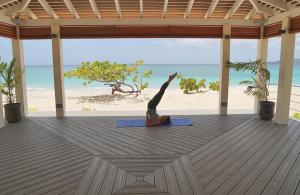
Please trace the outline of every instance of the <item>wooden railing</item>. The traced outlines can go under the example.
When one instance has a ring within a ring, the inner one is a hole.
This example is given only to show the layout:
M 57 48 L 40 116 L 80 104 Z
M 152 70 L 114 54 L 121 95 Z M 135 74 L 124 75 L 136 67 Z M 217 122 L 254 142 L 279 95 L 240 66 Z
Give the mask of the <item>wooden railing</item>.
M 292 114 L 295 113 L 295 112 L 300 113 L 300 85 L 293 85 L 292 88 L 290 109 L 290 115 L 294 115 Z M 269 99 L 275 102 L 276 102 L 277 98 L 277 86 L 272 86 L 270 92 L 270 97 Z

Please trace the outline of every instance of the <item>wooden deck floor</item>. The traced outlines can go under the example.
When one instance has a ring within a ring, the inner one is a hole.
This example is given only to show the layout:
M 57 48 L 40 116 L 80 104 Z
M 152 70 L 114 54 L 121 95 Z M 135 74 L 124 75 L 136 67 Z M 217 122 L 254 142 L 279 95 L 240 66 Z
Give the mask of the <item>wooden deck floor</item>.
M 251 115 L 232 115 L 225 117 L 214 115 L 202 115 L 200 116 L 188 116 L 193 122 L 194 126 L 186 127 L 125 128 L 117 129 L 114 123 L 121 117 L 68 117 L 61 119 L 50 117 L 30 117 L 19 123 L 11 124 L 0 130 L 0 194 L 74 194 L 127 195 L 137 194 L 170 195 L 233 194 L 282 194 L 286 195 L 300 194 L 300 121 L 290 120 L 289 126 L 279 126 L 271 122 L 264 122 Z

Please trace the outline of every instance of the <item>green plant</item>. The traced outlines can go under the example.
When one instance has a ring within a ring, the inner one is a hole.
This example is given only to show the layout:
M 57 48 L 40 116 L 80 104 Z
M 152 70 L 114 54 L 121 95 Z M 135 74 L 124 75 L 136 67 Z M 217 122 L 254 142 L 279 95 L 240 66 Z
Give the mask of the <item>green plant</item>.
M 108 61 L 98 62 L 100 61 L 96 61 L 91 63 L 89 62 L 83 62 L 81 66 L 76 68 L 75 70 L 67 71 L 64 75 L 69 78 L 73 77 L 78 78 L 85 80 L 84 85 L 89 84 L 94 81 L 106 83 L 108 85 L 112 88 L 112 95 L 117 91 L 123 93 L 141 93 L 141 91 L 148 87 L 148 83 L 144 81 L 145 78 L 149 78 L 153 75 L 151 70 L 147 70 L 141 73 L 139 72 L 139 68 L 143 63 L 143 61 L 137 61 L 133 64 L 129 65 L 125 64 L 111 63 Z M 125 90 L 124 88 L 129 88 L 129 90 Z
M 250 74 L 250 79 L 248 80 L 241 81 L 240 84 L 244 85 L 248 85 L 245 91 L 244 92 L 248 95 L 254 96 L 259 98 L 260 99 L 268 100 L 269 92 L 268 87 L 269 89 L 270 77 L 270 73 L 268 69 L 266 67 L 266 62 L 264 62 L 260 59 L 256 59 L 258 60 L 247 62 L 240 62 L 236 63 L 228 62 L 228 67 L 236 71 L 241 71 L 243 72 L 248 71 Z
M 292 117 L 295 119 L 300 120 L 300 113 L 294 113 Z
M 219 81 L 212 81 L 214 82 L 210 82 L 209 85 L 209 89 L 213 91 L 219 91 Z
M 191 92 L 196 91 L 198 93 L 202 93 L 207 92 L 204 90 L 200 90 L 206 88 L 206 83 L 205 85 L 206 80 L 204 79 L 200 79 L 202 80 L 197 81 L 197 79 L 193 78 L 185 78 L 181 75 L 178 75 L 177 78 L 180 79 L 179 85 L 181 90 L 183 90 L 183 93 L 187 94 Z
M 15 103 L 16 99 L 15 94 L 15 88 L 18 83 L 20 76 L 20 72 L 16 71 L 15 69 L 16 59 L 14 58 L 9 64 L 5 62 L 1 62 L 1 58 L 0 61 L 0 87 L 1 93 L 5 95 L 7 100 L 8 105 L 9 104 L 11 104 Z
M 32 107 L 27 109 L 29 110 L 27 111 L 32 112 L 37 112 L 37 108 L 36 107 Z

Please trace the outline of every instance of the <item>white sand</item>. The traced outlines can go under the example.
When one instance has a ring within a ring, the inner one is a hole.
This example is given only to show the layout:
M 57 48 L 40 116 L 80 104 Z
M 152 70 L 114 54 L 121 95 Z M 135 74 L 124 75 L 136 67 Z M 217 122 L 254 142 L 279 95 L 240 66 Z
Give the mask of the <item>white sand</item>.
M 68 115 L 90 115 L 144 115 L 145 113 L 148 101 L 157 93 L 158 89 L 145 89 L 140 96 L 119 94 L 111 97 L 111 91 L 109 88 L 105 89 L 82 88 L 80 89 L 65 89 L 66 103 L 66 110 Z M 218 92 L 211 91 L 204 93 L 184 94 L 181 90 L 168 88 L 158 107 L 159 113 L 164 114 L 214 114 L 218 113 L 218 100 L 219 96 Z M 55 115 L 55 107 L 54 90 L 36 89 L 27 89 L 29 115 L 43 115 L 46 113 L 51 115 Z M 253 113 L 254 102 L 254 98 L 243 94 L 244 86 L 229 87 L 229 92 L 228 113 Z M 300 88 L 293 87 L 292 94 L 291 108 L 293 109 L 300 110 L 300 103 L 299 99 L 300 93 Z M 276 94 L 277 86 L 272 86 L 269 100 L 276 101 L 277 92 Z M 297 111 L 291 110 L 290 115 Z
M 105 115 L 109 116 L 114 115 L 123 115 L 127 116 L 144 115 L 145 113 L 148 101 L 157 93 L 158 89 L 145 89 L 140 96 L 119 94 L 112 96 L 110 88 L 104 89 L 80 88 L 82 89 L 65 89 L 67 115 Z M 218 100 L 219 96 L 218 92 L 214 92 L 210 91 L 206 93 L 183 94 L 181 90 L 168 88 L 158 107 L 159 113 L 164 114 L 178 115 L 185 114 L 183 115 L 204 114 L 218 114 Z M 38 89 L 27 89 L 28 103 L 28 108 L 30 115 L 55 115 L 55 107 L 54 90 Z M 246 95 L 243 92 L 245 87 L 241 86 L 229 87 L 229 93 L 228 112 L 236 114 L 247 113 L 253 113 L 254 103 L 254 98 Z M 299 102 L 300 91 L 299 87 L 292 87 L 291 107 L 290 114 L 291 115 L 296 112 L 300 112 L 300 100 Z M 277 86 L 270 86 L 270 96 L 269 100 L 276 101 L 277 92 Z M 5 104 L 5 97 L 3 97 L 4 102 Z
M 78 111 L 89 112 L 98 111 L 107 112 L 124 111 L 140 113 L 144 113 L 148 102 L 159 89 L 145 89 L 140 96 L 118 94 L 114 96 L 111 96 L 110 89 L 95 89 L 88 88 L 84 89 L 65 89 L 66 103 L 66 111 Z M 210 91 L 205 93 L 184 94 L 180 89 L 167 89 L 163 98 L 158 106 L 158 110 L 163 111 L 181 111 L 195 113 L 199 112 L 204 113 L 206 112 L 211 113 L 217 113 L 218 107 L 218 92 L 214 92 Z M 28 102 L 29 112 L 37 112 L 54 111 L 55 109 L 54 90 L 30 89 L 28 92 Z M 229 92 L 229 110 L 243 110 L 243 112 L 253 112 L 254 98 L 246 95 L 243 93 L 244 87 L 240 86 L 230 87 Z

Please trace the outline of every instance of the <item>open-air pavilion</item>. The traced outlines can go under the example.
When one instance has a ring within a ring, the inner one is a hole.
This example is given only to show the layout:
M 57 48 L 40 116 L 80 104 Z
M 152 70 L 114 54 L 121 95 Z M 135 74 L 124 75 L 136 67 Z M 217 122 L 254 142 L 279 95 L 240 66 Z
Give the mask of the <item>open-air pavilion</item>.
M 300 31 L 300 0 L 131 0 L 0 0 L 0 36 L 12 38 L 13 55 L 17 60 L 16 69 L 25 72 L 22 41 L 26 39 L 52 39 L 52 45 L 56 110 L 56 117 L 27 117 L 26 79 L 23 73 L 16 89 L 17 102 L 22 103 L 23 121 L 5 125 L 1 108 L 0 151 L 0 194 L 125 194 L 195 195 L 208 194 L 300 194 L 300 122 L 289 118 L 293 64 L 295 45 L 295 34 Z M 65 116 L 65 106 L 61 39 L 92 38 L 215 38 L 221 40 L 219 115 L 211 115 L 189 116 L 193 122 L 193 126 L 183 127 L 127 128 L 120 129 L 114 127 L 119 117 L 103 117 Z M 267 122 L 259 120 L 256 115 L 246 114 L 227 115 L 229 75 L 227 63 L 230 58 L 230 39 L 258 39 L 257 57 L 267 62 L 268 38 L 281 36 L 280 68 L 275 119 Z

